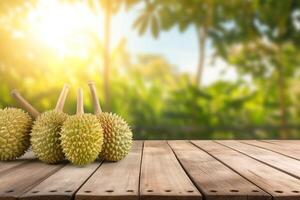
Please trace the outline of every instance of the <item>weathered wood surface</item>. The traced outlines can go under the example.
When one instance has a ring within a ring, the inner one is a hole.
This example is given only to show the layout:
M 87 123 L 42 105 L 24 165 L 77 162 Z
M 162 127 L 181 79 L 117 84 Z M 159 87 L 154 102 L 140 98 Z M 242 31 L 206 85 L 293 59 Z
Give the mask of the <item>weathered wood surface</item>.
M 267 141 L 250 141 L 246 140 L 248 141 L 241 141 L 244 143 L 253 145 L 259 147 L 276 152 L 277 153 L 282 154 L 286 156 L 300 160 L 300 144 L 299 147 L 295 145 L 292 145 L 284 141 L 283 142 L 284 145 L 274 143 L 274 141 L 271 142 Z
M 93 173 L 100 165 L 99 161 L 85 167 L 79 167 L 69 164 L 65 166 L 55 173 L 37 185 L 21 196 L 21 199 L 32 200 L 53 200 L 51 199 L 67 200 L 72 199 L 73 196 L 80 187 Z
M 218 200 L 246 200 L 275 199 L 300 200 L 300 141 L 290 140 L 267 140 L 261 141 L 249 140 L 235 141 L 231 140 L 203 141 L 135 141 L 132 150 L 126 158 L 119 162 L 106 162 L 99 161 L 84 167 L 78 167 L 65 163 L 57 165 L 49 165 L 39 162 L 30 152 L 16 161 L 0 162 L 0 199 L 10 200 L 14 199 L 31 200 L 134 200 L 143 199 L 148 200 L 183 200 L 195 199 Z
M 22 194 L 43 180 L 47 177 L 55 172 L 60 169 L 63 165 L 48 165 L 40 162 L 34 159 L 33 161 L 20 165 L 7 172 L 0 175 L 0 199 L 16 199 Z
M 107 162 L 103 163 L 100 167 L 86 183 L 82 187 L 77 193 L 75 200 L 91 200 L 95 199 L 100 200 L 107 200 L 105 199 L 114 200 L 139 200 L 139 184 L 140 168 L 142 152 L 143 145 L 143 141 L 136 141 L 133 145 L 131 152 L 126 157 L 126 158 L 118 162 Z
M 298 178 L 300 178 L 300 161 L 295 159 L 291 158 L 285 156 L 265 149 L 259 148 L 246 144 L 235 141 L 218 141 L 218 143 L 225 145 L 242 153 L 251 157 L 268 165 L 297 177 Z
M 300 180 L 291 176 L 272 167 L 264 164 L 258 161 L 236 151 L 227 147 L 212 141 L 194 141 L 193 143 L 219 160 L 229 167 L 255 184 L 270 194 L 276 199 L 294 199 L 299 198 L 300 186 Z
M 170 199 L 187 200 L 202 199 L 201 195 L 198 190 L 193 184 L 177 160 L 174 154 L 169 146 L 166 141 L 145 141 L 144 146 L 142 162 L 141 174 L 140 181 L 140 193 L 141 199 Z
M 229 168 L 224 165 L 219 161 L 215 159 L 207 153 L 201 150 L 190 143 L 183 141 L 170 141 L 169 143 L 181 164 L 182 164 L 184 168 L 198 188 L 202 191 L 205 196 L 207 200 L 220 199 L 258 199 L 271 199 L 271 196 Z
M 6 161 L 6 162 L 4 161 L 0 162 L 0 174 L 6 172 L 6 171 L 18 166 L 25 163 L 30 161 L 34 159 L 34 156 L 32 152 L 30 151 L 31 152 L 27 152 L 21 157 L 16 160 L 10 161 Z

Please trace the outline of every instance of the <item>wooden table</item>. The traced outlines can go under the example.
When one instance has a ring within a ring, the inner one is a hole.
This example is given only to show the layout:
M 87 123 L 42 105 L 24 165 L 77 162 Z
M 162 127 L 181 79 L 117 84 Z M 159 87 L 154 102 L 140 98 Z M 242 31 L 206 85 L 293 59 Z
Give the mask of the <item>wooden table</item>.
M 36 160 L 30 152 L 21 158 L 15 161 L 0 163 L 0 199 L 29 199 L 42 200 L 46 199 L 57 200 L 69 199 L 84 200 L 132 200 L 144 199 L 155 200 L 164 199 L 169 200 L 220 199 L 251 199 L 255 200 L 264 199 L 300 199 L 300 141 L 280 141 L 276 140 L 268 141 L 259 141 L 249 140 L 237 141 L 227 140 L 219 141 L 200 140 L 196 141 L 135 141 L 131 152 L 124 160 L 114 163 L 98 161 L 85 167 L 77 167 L 67 163 L 56 165 L 48 165 Z

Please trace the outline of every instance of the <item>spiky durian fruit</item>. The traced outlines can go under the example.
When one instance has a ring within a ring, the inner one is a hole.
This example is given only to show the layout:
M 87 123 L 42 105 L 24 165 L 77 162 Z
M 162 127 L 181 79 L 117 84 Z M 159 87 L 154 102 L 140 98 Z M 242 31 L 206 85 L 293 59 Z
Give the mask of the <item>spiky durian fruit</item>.
M 51 164 L 58 163 L 64 159 L 64 155 L 61 148 L 60 143 L 60 134 L 61 128 L 64 122 L 67 118 L 67 114 L 63 113 L 63 109 L 69 88 L 67 84 L 65 84 L 61 92 L 55 108 L 54 110 L 48 111 L 39 116 L 35 122 L 32 129 L 31 135 L 31 139 L 32 149 L 36 156 L 42 161 Z
M 119 116 L 115 114 L 103 112 L 102 111 L 97 97 L 95 84 L 91 81 L 88 83 L 92 97 L 92 100 L 95 114 L 98 118 L 103 129 L 104 133 L 104 140 L 103 149 L 99 156 L 104 159 L 110 161 L 118 161 L 122 159 L 127 155 L 131 148 L 132 144 L 132 139 L 133 135 L 128 125 L 124 119 Z
M 32 123 L 32 118 L 26 113 L 23 110 L 14 108 L 6 108 L 0 111 L 0 160 L 5 161 L 14 159 L 23 155 L 29 147 L 30 145 L 29 139 L 31 135 L 29 135 Z
M 104 132 L 104 140 L 103 149 L 100 154 L 100 157 L 106 160 L 111 161 L 118 161 L 122 159 L 127 155 L 131 148 L 132 144 L 132 133 L 129 126 L 128 125 L 124 119 L 119 116 L 115 114 L 103 112 L 97 115 Z
M 64 155 L 61 148 L 59 139 L 60 135 L 61 128 L 64 122 L 67 118 L 67 114 L 55 110 L 51 110 L 53 111 L 48 111 L 39 116 L 35 122 L 32 129 L 31 136 L 30 140 L 32 145 L 32 149 L 35 154 L 41 161 L 52 164 L 64 160 Z
M 61 135 L 61 144 L 66 157 L 71 162 L 76 165 L 86 165 L 94 161 L 98 156 L 101 150 L 103 142 L 103 134 L 101 126 L 97 119 L 94 115 L 90 114 L 81 114 L 79 115 L 75 115 L 68 118 L 65 122 L 62 128 Z

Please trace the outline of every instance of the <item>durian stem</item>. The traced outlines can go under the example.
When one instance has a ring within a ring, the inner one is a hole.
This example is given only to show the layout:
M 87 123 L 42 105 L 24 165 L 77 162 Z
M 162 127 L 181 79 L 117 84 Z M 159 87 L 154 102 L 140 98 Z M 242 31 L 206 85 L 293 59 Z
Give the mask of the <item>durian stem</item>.
M 33 106 L 26 101 L 16 89 L 15 89 L 11 91 L 11 94 L 14 99 L 19 103 L 21 107 L 29 113 L 33 118 L 37 118 L 40 114 Z
M 77 99 L 77 109 L 76 113 L 77 115 L 84 114 L 83 99 L 83 94 L 82 89 L 80 89 L 78 90 Z
M 66 84 L 65 83 L 61 92 L 55 108 L 56 111 L 62 112 L 64 107 L 65 101 L 69 90 L 69 86 Z
M 94 110 L 94 114 L 96 114 L 96 115 L 101 113 L 102 112 L 100 104 L 97 96 L 96 89 L 95 85 L 93 81 L 89 81 L 88 83 L 92 97 L 93 106 Z

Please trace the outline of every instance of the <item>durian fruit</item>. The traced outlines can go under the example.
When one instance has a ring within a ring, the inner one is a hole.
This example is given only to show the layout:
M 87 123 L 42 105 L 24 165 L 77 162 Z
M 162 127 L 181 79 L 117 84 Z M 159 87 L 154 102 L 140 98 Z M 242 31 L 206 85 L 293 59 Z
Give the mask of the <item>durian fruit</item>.
M 91 114 L 84 114 L 83 103 L 83 97 L 82 90 L 79 89 L 77 99 L 77 110 L 76 115 L 71 116 L 64 122 L 61 133 L 61 145 L 67 159 L 74 164 L 80 166 L 89 164 L 96 160 L 102 148 L 103 140 L 103 132 L 100 124 L 97 119 L 97 117 Z
M 15 159 L 23 155 L 29 147 L 30 145 L 29 139 L 31 135 L 29 135 L 32 123 L 32 118 L 26 113 L 23 110 L 15 108 L 6 108 L 0 110 L 0 161 L 6 161 Z
M 124 119 L 117 115 L 112 113 L 102 112 L 97 96 L 95 87 L 94 83 L 90 81 L 88 84 L 92 95 L 93 104 L 94 108 L 94 112 L 98 119 L 102 127 L 104 135 L 104 142 L 102 150 L 99 155 L 102 158 L 108 161 L 118 161 L 124 158 L 129 152 L 132 146 L 132 139 L 133 135 L 131 130 L 129 126 Z
M 53 164 L 57 163 L 64 160 L 64 155 L 61 148 L 60 143 L 60 134 L 61 128 L 68 115 L 63 113 L 63 109 L 64 105 L 67 95 L 69 87 L 65 84 L 62 90 L 54 110 L 47 111 L 41 114 L 36 120 L 32 128 L 30 142 L 31 140 L 32 149 L 35 155 L 42 161 L 46 163 Z
M 0 160 L 3 161 L 13 160 L 23 155 L 30 146 L 30 132 L 32 124 L 32 119 L 29 114 L 25 112 L 21 109 L 13 108 L 7 108 L 0 110 Z M 26 108 L 31 111 L 32 116 L 35 117 L 38 115 L 38 111 L 37 111 L 20 95 L 17 90 L 13 90 L 12 93 L 13 98 L 17 100 L 20 104 L 25 105 Z

